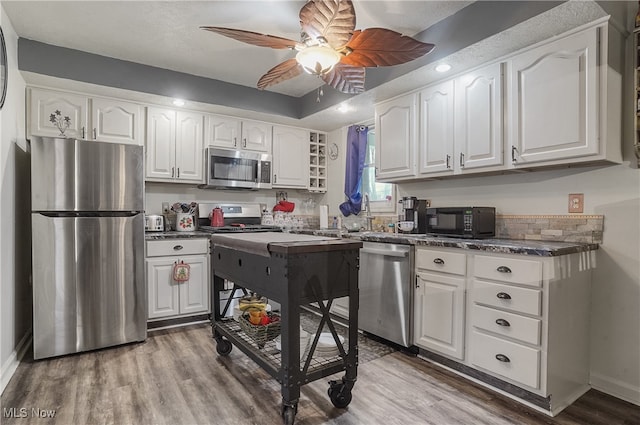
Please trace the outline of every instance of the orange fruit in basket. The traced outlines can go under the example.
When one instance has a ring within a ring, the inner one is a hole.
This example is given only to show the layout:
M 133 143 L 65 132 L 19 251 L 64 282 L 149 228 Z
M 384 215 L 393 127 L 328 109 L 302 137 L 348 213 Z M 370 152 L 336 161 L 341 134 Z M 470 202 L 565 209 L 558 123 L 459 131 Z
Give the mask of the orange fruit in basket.
M 249 322 L 254 325 L 260 325 L 263 316 L 266 316 L 266 312 L 263 310 L 250 310 L 249 313 Z

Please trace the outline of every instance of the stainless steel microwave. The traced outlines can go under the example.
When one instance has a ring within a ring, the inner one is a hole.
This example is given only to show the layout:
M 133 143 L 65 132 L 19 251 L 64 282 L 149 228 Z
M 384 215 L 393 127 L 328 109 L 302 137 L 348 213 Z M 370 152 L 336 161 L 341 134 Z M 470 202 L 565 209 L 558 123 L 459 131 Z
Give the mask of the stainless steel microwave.
M 205 150 L 205 183 L 199 187 L 204 188 L 249 189 L 254 190 L 272 188 L 271 178 L 272 170 L 272 158 L 270 154 L 258 152 L 223 149 L 214 147 L 207 147 Z
M 427 208 L 426 213 L 426 234 L 445 236 L 469 238 L 489 238 L 495 236 L 495 208 L 491 207 L 442 207 L 438 208 Z

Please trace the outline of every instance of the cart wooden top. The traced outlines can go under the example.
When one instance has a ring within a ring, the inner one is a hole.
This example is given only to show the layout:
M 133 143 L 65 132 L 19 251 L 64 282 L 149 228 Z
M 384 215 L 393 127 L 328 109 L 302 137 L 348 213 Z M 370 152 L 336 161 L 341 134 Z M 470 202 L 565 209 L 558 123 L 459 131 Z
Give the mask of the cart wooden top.
M 357 240 L 299 234 L 272 232 L 253 233 L 214 234 L 211 239 L 214 246 L 229 248 L 264 256 L 270 257 L 272 253 L 289 254 L 294 254 L 358 249 L 362 247 L 362 242 Z

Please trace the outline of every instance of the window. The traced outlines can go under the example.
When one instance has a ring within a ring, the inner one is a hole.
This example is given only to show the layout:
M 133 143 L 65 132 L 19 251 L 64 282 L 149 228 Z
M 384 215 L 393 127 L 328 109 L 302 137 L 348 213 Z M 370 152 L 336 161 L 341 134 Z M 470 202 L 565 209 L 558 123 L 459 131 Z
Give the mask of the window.
M 395 190 L 395 184 L 375 182 L 375 128 L 369 127 L 367 138 L 367 147 L 362 179 L 362 183 L 361 194 L 369 194 L 371 211 L 374 212 L 384 212 L 395 213 L 396 209 Z

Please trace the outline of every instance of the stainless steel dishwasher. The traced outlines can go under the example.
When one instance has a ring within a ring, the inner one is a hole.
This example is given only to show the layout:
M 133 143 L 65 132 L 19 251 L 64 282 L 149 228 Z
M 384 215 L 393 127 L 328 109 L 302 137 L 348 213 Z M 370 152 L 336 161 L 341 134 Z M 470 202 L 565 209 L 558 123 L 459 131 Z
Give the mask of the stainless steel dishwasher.
M 378 336 L 406 347 L 413 345 L 413 297 L 414 251 L 412 246 L 398 244 L 366 242 L 360 250 L 359 287 L 359 301 L 358 324 L 360 329 L 371 334 Z

